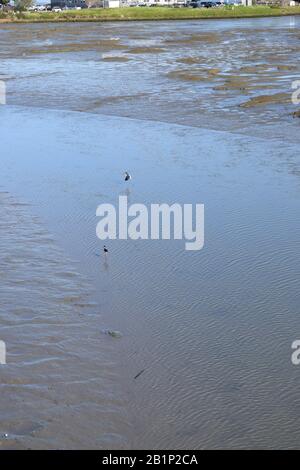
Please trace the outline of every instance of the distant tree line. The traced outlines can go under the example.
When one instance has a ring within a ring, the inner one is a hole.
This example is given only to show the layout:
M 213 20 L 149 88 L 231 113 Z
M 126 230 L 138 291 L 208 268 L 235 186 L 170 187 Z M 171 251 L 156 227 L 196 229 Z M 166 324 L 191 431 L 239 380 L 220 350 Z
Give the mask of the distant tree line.
M 33 0 L 14 0 L 14 6 L 16 10 L 21 11 L 28 9 L 33 4 Z
M 33 0 L 14 0 L 14 8 L 19 11 L 20 11 L 24 10 L 28 8 L 33 4 Z M 5 6 L 9 4 L 10 2 L 10 0 L 0 0 L 0 5 Z

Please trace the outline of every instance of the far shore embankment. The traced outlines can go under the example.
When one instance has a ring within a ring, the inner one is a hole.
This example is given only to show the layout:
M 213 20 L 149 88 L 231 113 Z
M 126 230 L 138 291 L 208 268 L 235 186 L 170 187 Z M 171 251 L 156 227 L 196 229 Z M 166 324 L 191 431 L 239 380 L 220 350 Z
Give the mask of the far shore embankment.
M 64 22 L 93 22 L 116 21 L 150 21 L 173 20 L 222 19 L 267 17 L 290 16 L 300 15 L 300 6 L 290 7 L 281 7 L 259 6 L 248 7 L 238 6 L 227 6 L 218 8 L 181 8 L 159 7 L 152 8 L 146 7 L 107 9 L 94 9 L 72 10 L 57 12 L 4 12 L 0 13 L 0 23 L 19 23 Z

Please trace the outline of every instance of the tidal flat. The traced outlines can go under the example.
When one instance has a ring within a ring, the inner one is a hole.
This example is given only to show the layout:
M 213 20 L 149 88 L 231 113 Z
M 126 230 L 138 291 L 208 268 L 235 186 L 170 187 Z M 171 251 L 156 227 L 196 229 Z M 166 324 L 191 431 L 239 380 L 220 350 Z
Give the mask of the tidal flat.
M 0 25 L 0 79 L 6 83 L 7 105 L 1 106 L 0 213 L 1 339 L 7 344 L 7 365 L 1 367 L 0 448 L 191 449 L 214 448 L 298 448 L 300 435 L 300 371 L 291 362 L 291 345 L 300 332 L 299 303 L 300 230 L 299 211 L 299 108 L 288 98 L 292 93 L 292 82 L 299 78 L 299 21 L 297 17 L 239 20 L 119 23 Z M 108 257 L 103 257 L 103 244 L 96 236 L 96 207 L 102 203 L 116 204 L 120 195 L 126 194 L 130 203 L 203 203 L 205 207 L 205 246 L 199 252 L 186 252 L 182 240 L 110 240 Z M 133 175 L 129 186 L 125 186 L 122 175 L 126 169 Z

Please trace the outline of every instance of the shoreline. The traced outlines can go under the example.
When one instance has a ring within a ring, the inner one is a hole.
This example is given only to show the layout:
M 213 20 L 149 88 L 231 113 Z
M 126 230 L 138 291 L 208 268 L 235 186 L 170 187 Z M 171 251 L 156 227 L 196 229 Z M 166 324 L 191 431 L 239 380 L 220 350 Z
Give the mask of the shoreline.
M 256 7 L 242 7 L 215 9 L 178 9 L 162 7 L 158 7 L 154 9 L 144 8 L 123 8 L 111 10 L 107 9 L 91 9 L 74 11 L 72 10 L 59 13 L 47 12 L 36 12 L 32 13 L 28 12 L 21 13 L 2 13 L 0 17 L 0 24 L 15 24 L 19 23 L 23 24 L 42 23 L 106 22 L 123 21 L 161 21 L 188 20 L 231 19 L 256 18 L 298 16 L 300 15 L 300 7 L 292 7 L 274 8 L 262 6 Z

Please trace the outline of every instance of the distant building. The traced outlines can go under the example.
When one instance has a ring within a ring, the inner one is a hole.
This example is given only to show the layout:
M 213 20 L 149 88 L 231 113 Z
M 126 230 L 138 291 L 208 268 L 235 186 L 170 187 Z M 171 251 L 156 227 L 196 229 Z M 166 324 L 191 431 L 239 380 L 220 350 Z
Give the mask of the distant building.
M 176 6 L 185 6 L 183 5 L 187 4 L 188 0 L 146 0 L 146 3 L 149 4 L 155 4 L 159 6 L 171 6 L 169 7 Z
M 284 6 L 299 6 L 299 4 L 300 0 L 281 0 L 281 5 Z
M 167 6 L 171 7 L 176 6 L 183 6 L 187 4 L 189 0 L 123 0 L 124 7 L 125 6 L 138 6 L 136 5 L 145 6 L 153 5 L 162 6 Z
M 85 0 L 51 0 L 51 8 L 58 7 L 59 7 L 62 9 L 67 7 L 70 8 L 78 8 L 78 7 L 82 8 L 86 8 L 87 6 Z
M 121 0 L 51 0 L 51 8 L 58 7 L 62 9 L 65 8 L 79 8 L 77 7 L 84 8 L 98 7 L 113 8 L 119 8 L 121 5 Z
M 121 4 L 120 0 L 104 0 L 104 7 L 107 8 L 118 8 L 122 5 Z

